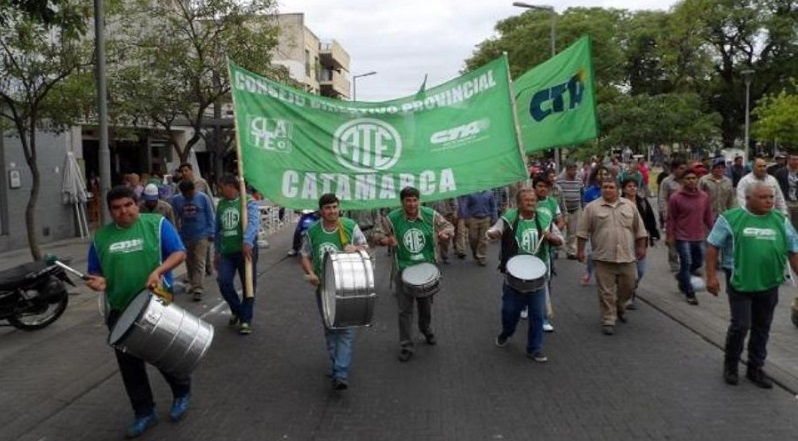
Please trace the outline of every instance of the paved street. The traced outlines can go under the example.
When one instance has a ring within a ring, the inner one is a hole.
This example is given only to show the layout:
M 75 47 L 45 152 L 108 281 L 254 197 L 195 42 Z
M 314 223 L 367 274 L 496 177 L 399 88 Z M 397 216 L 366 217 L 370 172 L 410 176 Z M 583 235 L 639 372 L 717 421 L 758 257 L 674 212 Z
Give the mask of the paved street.
M 500 274 L 495 269 L 498 246 L 491 246 L 489 266 L 479 268 L 471 258 L 443 267 L 444 289 L 435 299 L 433 323 L 439 342 L 434 348 L 419 342 L 415 356 L 408 364 L 397 361 L 396 305 L 388 290 L 386 250 L 378 250 L 377 276 L 379 297 L 373 327 L 358 330 L 349 391 L 331 392 L 322 330 L 311 287 L 303 281 L 297 258 L 286 258 L 291 229 L 270 236 L 271 248 L 262 250 L 258 274 L 259 293 L 252 336 L 242 337 L 225 326 L 229 316 L 213 280 L 208 280 L 206 300 L 198 304 L 183 296 L 176 301 L 217 327 L 213 348 L 194 374 L 193 403 L 183 423 L 168 422 L 169 390 L 156 371 L 151 374 L 161 423 L 141 439 L 178 441 L 279 440 L 459 440 L 786 440 L 798 437 L 798 349 L 798 329 L 789 322 L 789 303 L 796 290 L 785 286 L 775 320 L 767 371 L 773 374 L 779 386 L 772 390 L 760 390 L 743 378 L 737 387 L 726 386 L 721 380 L 722 346 L 728 315 L 725 299 L 699 294 L 700 306 L 689 306 L 677 293 L 675 281 L 666 268 L 664 247 L 651 249 L 648 272 L 638 295 L 643 299 L 638 310 L 628 312 L 629 324 L 618 324 L 615 337 L 601 335 L 595 286 L 583 287 L 577 282 L 583 267 L 575 261 L 559 260 L 554 284 L 555 332 L 546 336 L 544 349 L 550 361 L 542 365 L 524 357 L 526 321 L 504 349 L 495 347 L 494 339 L 499 330 Z M 41 441 L 120 440 L 132 416 L 99 315 L 95 295 L 81 287 L 63 318 L 47 329 L 29 333 L 0 327 L 0 440 Z M 85 269 L 85 245 L 76 240 L 45 247 L 45 251 L 75 257 L 74 267 Z M 0 253 L 0 269 L 29 258 L 26 252 Z

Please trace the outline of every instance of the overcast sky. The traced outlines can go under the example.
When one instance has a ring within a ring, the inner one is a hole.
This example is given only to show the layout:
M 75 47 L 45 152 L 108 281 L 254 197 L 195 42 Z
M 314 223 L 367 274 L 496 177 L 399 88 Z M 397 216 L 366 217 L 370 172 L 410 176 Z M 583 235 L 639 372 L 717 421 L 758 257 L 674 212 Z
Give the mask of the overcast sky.
M 278 0 L 280 13 L 305 13 L 305 25 L 322 40 L 336 39 L 351 56 L 351 75 L 374 71 L 378 74 L 357 79 L 357 100 L 362 101 L 381 101 L 415 94 L 422 82 L 425 74 L 429 75 L 427 87 L 437 85 L 457 76 L 477 44 L 494 35 L 493 28 L 499 20 L 522 13 L 524 9 L 512 6 L 512 0 Z M 629 9 L 668 9 L 676 0 L 550 0 L 546 2 L 526 1 L 533 4 L 552 4 L 559 13 L 570 7 L 609 7 Z

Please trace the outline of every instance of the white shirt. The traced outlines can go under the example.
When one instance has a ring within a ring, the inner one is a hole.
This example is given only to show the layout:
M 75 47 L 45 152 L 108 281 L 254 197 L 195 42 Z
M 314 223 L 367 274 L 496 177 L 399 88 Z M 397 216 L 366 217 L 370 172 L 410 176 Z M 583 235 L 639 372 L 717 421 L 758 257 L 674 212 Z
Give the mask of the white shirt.
M 752 171 L 741 178 L 738 184 L 736 192 L 738 206 L 745 207 L 746 205 L 746 200 L 745 196 L 746 188 L 757 181 L 764 182 L 769 187 L 774 188 L 774 208 L 778 210 L 785 215 L 788 215 L 788 210 L 785 199 L 777 180 L 772 175 L 766 175 L 764 179 L 758 179 Z

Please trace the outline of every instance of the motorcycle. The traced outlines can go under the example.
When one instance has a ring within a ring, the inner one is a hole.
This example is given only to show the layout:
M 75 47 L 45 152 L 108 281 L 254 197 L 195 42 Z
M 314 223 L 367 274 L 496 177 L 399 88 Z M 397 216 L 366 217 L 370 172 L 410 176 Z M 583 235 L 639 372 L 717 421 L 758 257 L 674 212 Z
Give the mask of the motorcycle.
M 8 322 L 6 326 L 10 325 L 22 330 L 29 331 L 41 329 L 55 322 L 66 310 L 69 296 L 65 284 L 75 286 L 66 273 L 64 268 L 57 259 L 50 258 L 44 260 L 23 264 L 0 272 L 0 319 Z

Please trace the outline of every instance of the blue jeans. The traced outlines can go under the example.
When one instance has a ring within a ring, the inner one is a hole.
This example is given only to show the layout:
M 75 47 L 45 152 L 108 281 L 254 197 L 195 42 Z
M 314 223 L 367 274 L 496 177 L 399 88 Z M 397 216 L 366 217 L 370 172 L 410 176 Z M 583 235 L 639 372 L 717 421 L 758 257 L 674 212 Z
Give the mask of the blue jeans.
M 646 260 L 645 258 L 643 259 L 638 259 L 636 262 L 637 275 L 636 284 L 636 289 L 639 282 L 643 277 L 646 271 Z
M 317 289 L 316 293 L 317 303 L 323 326 L 327 350 L 331 363 L 331 374 L 334 379 L 346 380 L 348 377 L 348 371 L 351 364 L 353 348 L 354 328 L 336 329 L 329 329 L 324 322 L 324 314 L 323 310 L 320 290 Z
M 694 290 L 690 281 L 692 273 L 703 266 L 704 260 L 704 245 L 703 241 L 690 241 L 676 240 L 675 245 L 679 258 L 680 266 L 678 274 L 678 286 L 680 291 L 686 294 L 694 294 Z
M 234 278 L 237 271 L 243 288 L 244 284 L 244 276 L 245 260 L 242 253 L 229 253 L 227 254 L 221 254 L 218 271 L 218 283 L 222 297 L 228 304 L 233 315 L 239 318 L 240 322 L 251 323 L 253 315 L 254 297 L 241 299 L 235 289 Z M 258 248 L 254 246 L 252 259 L 253 275 L 253 289 L 255 293 L 257 292 L 256 285 L 257 277 L 255 271 L 257 267 L 258 253 Z
M 502 290 L 503 290 L 501 315 L 502 321 L 502 336 L 509 338 L 514 334 L 518 323 L 520 319 L 520 313 L 526 307 L 528 310 L 528 331 L 526 353 L 531 354 L 541 350 L 543 341 L 543 325 L 546 312 L 545 301 L 546 295 L 546 291 L 545 287 L 530 293 L 520 293 L 504 284 Z

